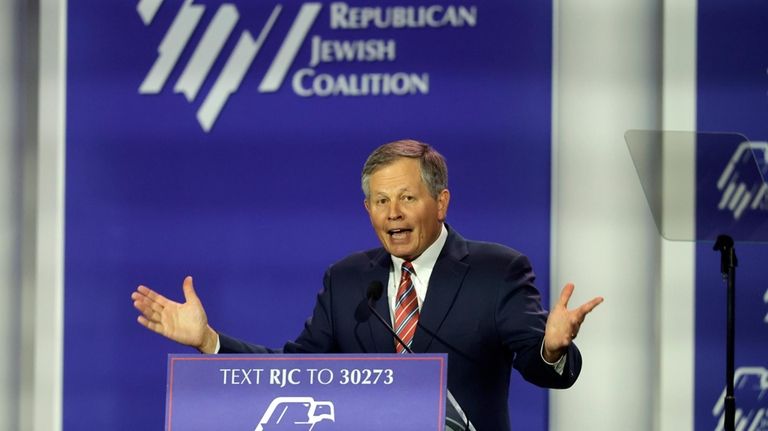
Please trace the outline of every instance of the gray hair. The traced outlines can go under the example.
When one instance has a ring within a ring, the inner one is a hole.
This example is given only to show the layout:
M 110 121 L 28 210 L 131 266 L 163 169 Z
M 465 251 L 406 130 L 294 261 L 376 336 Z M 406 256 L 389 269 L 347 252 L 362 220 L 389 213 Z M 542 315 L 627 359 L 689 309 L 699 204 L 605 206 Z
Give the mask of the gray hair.
M 362 189 L 367 200 L 370 194 L 369 184 L 371 175 L 380 168 L 390 165 L 398 159 L 403 157 L 419 159 L 422 180 L 427 187 L 432 197 L 436 199 L 441 191 L 447 188 L 447 167 L 444 157 L 429 145 L 415 140 L 401 140 L 385 144 L 379 147 L 370 154 L 364 165 L 361 177 Z

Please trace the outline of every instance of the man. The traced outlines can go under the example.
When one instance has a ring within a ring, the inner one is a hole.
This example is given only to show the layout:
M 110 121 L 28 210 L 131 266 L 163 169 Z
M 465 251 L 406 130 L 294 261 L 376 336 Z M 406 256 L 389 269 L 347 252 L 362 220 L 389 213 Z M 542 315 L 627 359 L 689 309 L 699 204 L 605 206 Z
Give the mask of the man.
M 296 340 L 285 345 L 282 351 L 289 353 L 392 353 L 403 350 L 381 323 L 375 320 L 362 321 L 356 311 L 366 296 L 366 288 L 376 280 L 386 286 L 387 300 L 377 302 L 378 312 L 391 317 L 396 333 L 417 353 L 445 352 L 449 355 L 448 383 L 449 389 L 477 430 L 509 430 L 507 399 L 511 367 L 515 367 L 526 380 L 543 387 L 568 388 L 574 383 L 580 371 L 581 357 L 573 341 L 586 315 L 604 299 L 597 297 L 575 309 L 566 309 L 574 285 L 566 285 L 557 304 L 548 317 L 541 307 L 539 294 L 533 284 L 534 276 L 527 257 L 502 245 L 465 240 L 445 222 L 450 196 L 447 186 L 447 169 L 443 157 L 428 145 L 407 139 L 383 145 L 369 156 L 362 173 L 364 203 L 375 232 L 384 247 L 351 255 L 330 267 L 324 278 L 324 288 L 319 295 L 312 317 Z M 132 295 L 140 324 L 175 341 L 192 346 L 204 353 L 268 353 L 277 351 L 247 343 L 216 332 L 209 326 L 203 307 L 194 291 L 191 277 L 186 277 L 183 287 L 186 302 L 182 304 L 171 301 L 142 285 Z

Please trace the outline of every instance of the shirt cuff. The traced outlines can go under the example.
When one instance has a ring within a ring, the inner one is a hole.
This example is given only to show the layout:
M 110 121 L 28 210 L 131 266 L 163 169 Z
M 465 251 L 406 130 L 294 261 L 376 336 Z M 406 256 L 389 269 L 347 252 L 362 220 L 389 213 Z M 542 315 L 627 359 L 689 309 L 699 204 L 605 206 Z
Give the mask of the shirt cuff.
M 553 363 L 550 362 L 545 359 L 543 354 L 544 348 L 544 342 L 542 341 L 540 352 L 541 359 L 547 364 L 553 367 L 555 372 L 559 375 L 562 375 L 566 363 L 567 355 L 568 354 L 564 354 L 560 359 Z

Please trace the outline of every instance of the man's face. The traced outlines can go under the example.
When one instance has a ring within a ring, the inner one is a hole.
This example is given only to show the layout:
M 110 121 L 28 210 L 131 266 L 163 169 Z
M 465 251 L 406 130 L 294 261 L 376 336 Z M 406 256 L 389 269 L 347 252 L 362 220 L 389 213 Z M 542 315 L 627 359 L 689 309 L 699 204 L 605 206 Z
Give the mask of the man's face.
M 445 219 L 450 196 L 448 190 L 442 190 L 436 199 L 432 197 L 426 185 L 422 180 L 419 160 L 405 157 L 375 171 L 369 178 L 369 196 L 364 203 L 376 234 L 384 247 L 390 254 L 408 260 L 412 260 L 421 255 L 439 236 L 442 223 Z

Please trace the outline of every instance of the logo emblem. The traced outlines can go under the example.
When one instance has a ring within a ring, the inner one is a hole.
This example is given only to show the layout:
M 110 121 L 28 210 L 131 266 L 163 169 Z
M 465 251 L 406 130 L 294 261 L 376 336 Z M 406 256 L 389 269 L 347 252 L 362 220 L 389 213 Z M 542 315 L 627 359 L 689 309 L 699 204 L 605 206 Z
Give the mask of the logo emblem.
M 767 288 L 764 294 L 763 300 L 766 305 L 768 305 L 768 290 Z M 764 318 L 764 322 L 768 324 L 768 314 L 767 312 Z
M 723 194 L 717 208 L 722 211 L 728 211 L 732 213 L 734 220 L 739 220 L 747 210 L 759 210 L 768 211 L 768 187 L 761 177 L 760 172 L 765 172 L 768 165 L 768 142 L 742 142 L 736 149 L 717 182 L 717 188 Z
M 735 417 L 735 428 L 740 430 L 761 431 L 768 431 L 768 369 L 761 367 L 740 367 L 735 371 L 734 382 L 735 396 L 738 401 Z M 718 418 L 717 430 L 722 430 L 724 423 L 724 402 L 726 389 L 724 388 L 712 411 L 713 417 Z
M 298 98 L 355 97 L 405 97 L 430 95 L 431 72 L 411 69 L 399 59 L 400 51 L 397 35 L 401 34 L 410 41 L 423 31 L 413 33 L 412 29 L 472 29 L 478 25 L 478 7 L 474 5 L 427 4 L 413 5 L 349 5 L 343 1 L 332 1 L 327 8 L 327 25 L 310 37 L 309 33 L 315 24 L 324 6 L 318 1 L 302 3 L 283 39 L 270 63 L 257 88 L 258 93 L 274 93 L 286 86 Z M 177 81 L 173 85 L 173 93 L 182 93 L 189 103 L 198 103 L 197 119 L 204 132 L 210 131 L 229 99 L 240 87 L 254 60 L 261 51 L 266 39 L 275 33 L 274 27 L 284 8 L 278 4 L 244 29 L 238 9 L 232 0 L 216 6 L 206 5 L 203 0 L 173 0 L 174 5 L 180 5 L 157 49 L 157 57 L 138 88 L 140 95 L 152 95 L 162 92 L 180 59 L 190 53 L 185 65 L 181 65 Z M 161 6 L 170 2 L 163 0 L 138 0 L 136 11 L 146 27 L 152 25 Z M 296 59 L 303 47 L 307 48 L 308 58 Z M 261 27 L 256 37 L 247 30 Z M 208 94 L 198 95 L 203 87 Z M 410 55 L 405 58 L 421 58 Z
M 273 400 L 268 407 L 254 431 L 287 430 L 298 430 L 311 431 L 317 423 L 326 420 L 335 421 L 334 410 L 334 404 L 329 401 L 316 401 L 310 397 L 278 397 Z
M 280 14 L 282 8 L 279 4 L 274 7 L 256 39 L 247 29 L 241 32 L 235 47 L 229 55 L 223 68 L 197 111 L 197 119 L 204 131 L 209 132 L 230 96 L 237 91 L 244 77 Z M 225 43 L 231 36 L 240 17 L 238 10 L 234 4 L 225 3 L 219 6 L 174 87 L 174 92 L 183 94 L 188 102 L 195 102 L 202 84 L 208 76 L 214 63 L 221 54 Z M 158 48 L 158 56 L 139 88 L 139 94 L 156 94 L 162 91 L 168 78 L 197 27 L 205 11 L 206 5 L 194 4 L 194 0 L 184 0 Z M 274 92 L 279 89 L 302 44 L 322 7 L 321 3 L 306 3 L 302 6 L 271 65 L 257 89 L 262 93 Z M 163 0 L 140 0 L 137 6 L 137 11 L 146 27 L 151 24 Z

